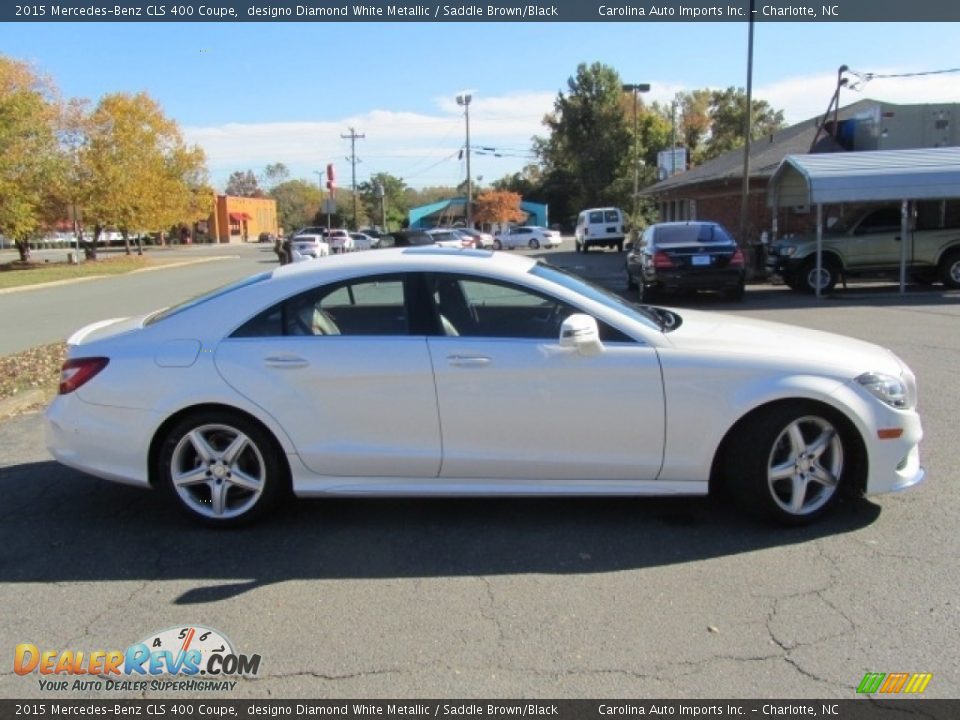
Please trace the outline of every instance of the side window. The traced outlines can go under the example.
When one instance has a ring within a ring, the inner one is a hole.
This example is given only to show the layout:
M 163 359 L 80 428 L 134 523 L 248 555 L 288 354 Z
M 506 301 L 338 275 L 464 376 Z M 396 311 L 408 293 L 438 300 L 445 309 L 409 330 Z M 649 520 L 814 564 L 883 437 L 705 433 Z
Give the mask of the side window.
M 562 322 L 570 315 L 579 312 L 576 308 L 562 301 L 521 286 L 479 278 L 448 275 L 436 275 L 430 277 L 431 290 L 445 335 L 473 337 L 557 340 Z M 600 322 L 601 339 L 616 342 L 634 342 L 618 330 Z
M 875 211 L 866 216 L 857 228 L 855 234 L 859 235 L 864 234 L 869 234 L 884 233 L 899 230 L 901 225 L 899 208 L 884 208 Z
M 368 278 L 312 289 L 287 299 L 258 314 L 245 323 L 231 335 L 236 338 L 247 337 L 349 335 L 407 335 L 409 331 L 408 317 L 404 297 L 404 282 L 402 277 L 389 276 L 373 279 Z

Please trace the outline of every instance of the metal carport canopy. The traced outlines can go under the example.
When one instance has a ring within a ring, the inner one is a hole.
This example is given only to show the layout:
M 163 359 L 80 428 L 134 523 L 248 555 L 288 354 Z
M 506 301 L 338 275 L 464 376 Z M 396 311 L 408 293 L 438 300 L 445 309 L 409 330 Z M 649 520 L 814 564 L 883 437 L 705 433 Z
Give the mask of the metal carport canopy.
M 817 275 L 821 273 L 822 205 L 835 203 L 900 201 L 902 205 L 902 236 L 907 237 L 908 229 L 907 201 L 960 197 L 960 147 L 790 155 L 783 159 L 769 181 L 768 205 L 773 207 L 817 205 Z M 901 259 L 901 292 L 905 291 L 907 243 L 903 243 Z

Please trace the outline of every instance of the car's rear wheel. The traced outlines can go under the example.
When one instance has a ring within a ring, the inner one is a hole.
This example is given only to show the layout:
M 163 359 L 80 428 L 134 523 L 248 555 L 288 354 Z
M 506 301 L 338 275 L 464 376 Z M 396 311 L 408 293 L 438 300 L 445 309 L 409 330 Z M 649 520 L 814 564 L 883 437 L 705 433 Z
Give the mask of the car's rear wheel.
M 941 262 L 941 279 L 946 286 L 952 288 L 960 288 L 960 251 L 954 251 L 947 254 Z
M 529 248 L 535 250 L 540 248 L 540 244 L 539 240 L 535 238 L 531 238 L 528 244 Z
M 209 410 L 196 413 L 180 421 L 169 430 L 161 447 L 158 463 L 159 478 L 181 509 L 194 519 L 211 526 L 230 527 L 246 523 L 260 516 L 275 504 L 287 482 L 286 470 L 280 459 L 281 453 L 272 437 L 258 424 L 239 414 L 228 411 Z
M 498 251 L 502 249 L 502 244 L 500 240 L 499 239 L 495 239 L 493 245 L 494 250 Z
M 834 259 L 826 257 L 822 258 L 819 275 L 816 264 L 816 257 L 806 260 L 800 270 L 801 288 L 806 292 L 815 293 L 819 283 L 821 293 L 830 292 L 837 283 L 840 270 L 838 263 Z
M 729 300 L 734 301 L 742 301 L 745 296 L 745 282 L 740 282 L 739 284 L 724 291 L 724 297 Z
M 817 519 L 834 503 L 852 464 L 852 453 L 840 422 L 833 413 L 813 403 L 802 402 L 775 405 L 759 412 L 745 422 L 730 443 L 725 456 L 725 475 L 727 481 L 747 508 L 757 514 L 786 524 L 801 525 Z

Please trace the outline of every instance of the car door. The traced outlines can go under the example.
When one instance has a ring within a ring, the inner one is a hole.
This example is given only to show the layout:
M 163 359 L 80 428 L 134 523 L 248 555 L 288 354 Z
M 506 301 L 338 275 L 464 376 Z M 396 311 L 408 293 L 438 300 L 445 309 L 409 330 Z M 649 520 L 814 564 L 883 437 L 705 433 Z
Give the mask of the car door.
M 863 268 L 895 266 L 899 264 L 902 250 L 901 225 L 900 209 L 895 207 L 886 207 L 876 209 L 865 216 L 853 231 L 854 252 L 848 254 L 847 263 L 849 268 Z M 908 245 L 908 257 L 911 249 Z
M 246 322 L 216 349 L 216 367 L 229 384 L 273 416 L 286 431 L 305 465 L 315 473 L 332 476 L 410 477 L 429 478 L 437 476 L 440 463 L 440 429 L 431 363 L 425 336 L 410 335 L 410 313 L 406 302 L 405 275 L 365 277 L 301 292 L 275 305 Z
M 441 478 L 513 479 L 554 484 L 558 481 L 604 483 L 656 479 L 661 466 L 664 440 L 664 400 L 659 362 L 655 349 L 604 325 L 600 335 L 606 339 L 604 352 L 590 356 L 559 346 L 559 324 L 578 309 L 562 301 L 523 286 L 467 275 L 440 274 L 430 276 L 428 282 L 447 334 L 428 338 L 441 419 L 443 448 Z

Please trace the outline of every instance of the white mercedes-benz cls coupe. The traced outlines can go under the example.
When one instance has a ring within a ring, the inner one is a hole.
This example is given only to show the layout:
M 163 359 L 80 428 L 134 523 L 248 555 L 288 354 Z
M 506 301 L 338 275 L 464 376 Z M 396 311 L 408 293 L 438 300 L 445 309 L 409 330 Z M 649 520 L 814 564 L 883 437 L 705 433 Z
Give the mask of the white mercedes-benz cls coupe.
M 721 314 L 633 305 L 583 279 L 530 257 L 429 246 L 337 255 L 320 262 L 288 265 L 150 315 L 97 322 L 72 335 L 58 395 L 46 412 L 47 445 L 57 461 L 102 478 L 164 491 L 191 516 L 216 527 L 239 524 L 261 515 L 290 491 L 297 496 L 700 495 L 722 485 L 755 512 L 790 524 L 809 522 L 826 512 L 841 492 L 873 494 L 904 489 L 923 480 L 918 445 L 922 436 L 914 375 L 890 350 L 846 337 Z

